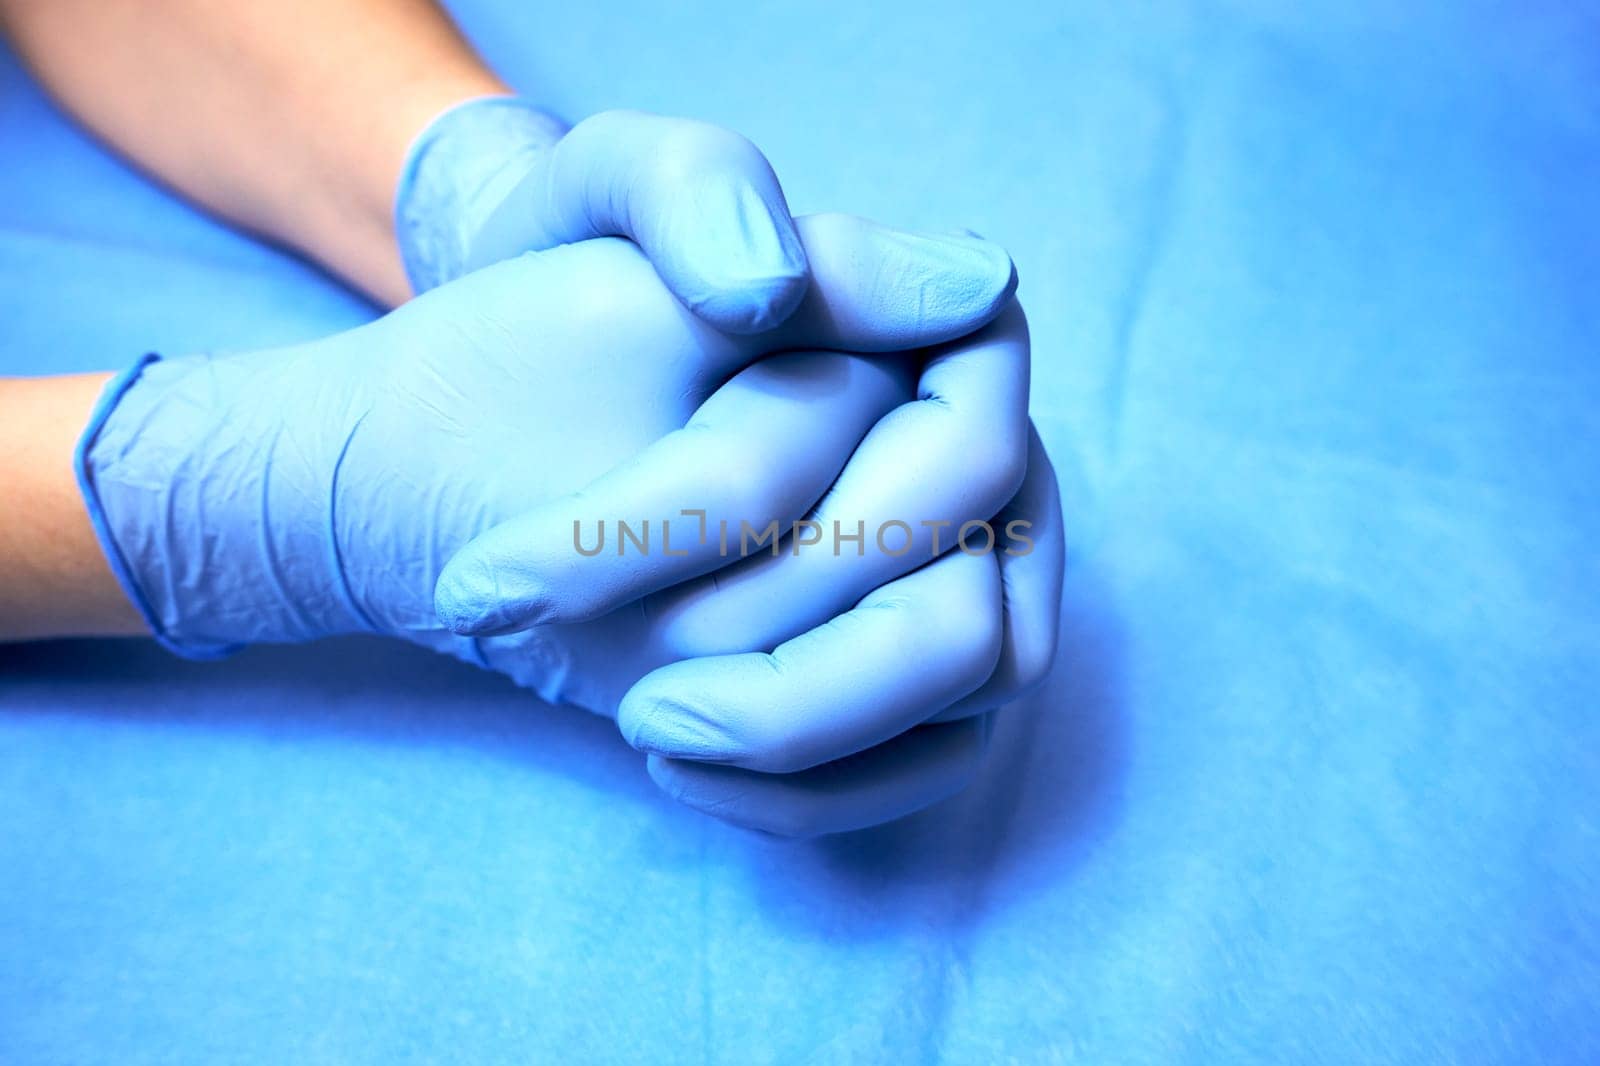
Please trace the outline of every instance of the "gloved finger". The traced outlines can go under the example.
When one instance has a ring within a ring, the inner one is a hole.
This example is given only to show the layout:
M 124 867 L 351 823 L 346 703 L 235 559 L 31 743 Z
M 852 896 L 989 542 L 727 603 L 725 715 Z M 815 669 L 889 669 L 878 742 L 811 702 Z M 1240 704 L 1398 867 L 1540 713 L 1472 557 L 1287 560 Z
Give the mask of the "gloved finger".
M 822 349 L 862 352 L 902 352 L 941 344 L 968 335 L 993 321 L 1007 305 L 1016 285 L 1016 272 L 1005 249 L 979 238 L 914 234 L 843 214 L 817 214 L 794 221 L 812 266 L 813 279 L 798 309 L 782 325 L 759 335 L 727 334 L 684 310 L 665 288 L 643 252 L 627 240 L 606 239 L 523 254 L 476 271 L 457 282 L 457 297 L 478 287 L 488 293 L 509 327 L 520 321 L 500 295 L 513 277 L 530 287 L 558 288 L 583 301 L 569 317 L 590 334 L 582 351 L 644 346 L 684 365 L 686 377 L 709 383 L 702 396 L 755 360 L 780 351 Z M 526 322 L 548 332 L 549 323 L 532 317 L 545 308 L 530 297 Z
M 624 696 L 617 715 L 618 727 L 632 746 L 651 753 L 779 773 L 796 772 L 861 751 L 908 730 L 982 685 L 993 672 L 1000 649 L 999 574 L 993 558 L 954 553 L 868 594 L 857 607 L 767 652 L 685 659 L 657 669 L 640 680 Z
M 585 620 L 658 589 L 703 573 L 736 558 L 746 531 L 786 528 L 821 497 L 874 422 L 910 395 L 912 367 L 908 362 L 831 352 L 805 352 L 773 356 L 742 371 L 706 401 L 688 423 L 576 493 L 547 503 L 488 530 L 457 553 L 441 573 L 434 595 L 438 617 L 457 634 L 491 635 L 546 622 Z
M 793 774 L 767 774 L 728 766 L 649 756 L 648 771 L 658 786 L 675 800 L 731 824 L 783 837 L 805 838 L 850 831 L 892 821 L 943 800 L 966 787 L 980 768 L 988 743 L 991 722 L 984 716 L 952 723 L 918 727 L 853 756 Z
M 767 160 L 751 142 L 730 130 L 695 120 L 618 110 L 599 113 L 577 124 L 554 145 L 491 216 L 467 257 L 469 270 L 525 251 L 506 242 L 539 233 L 542 248 L 602 236 L 625 236 L 640 246 L 672 292 L 701 318 L 726 331 L 746 334 L 771 328 L 795 310 L 809 279 L 806 258 L 781 187 Z
M 993 320 L 1016 283 L 1009 257 L 994 245 L 966 238 L 922 238 L 842 214 L 803 217 L 798 224 L 815 270 L 814 284 L 799 310 L 781 328 L 759 337 L 699 337 L 706 373 L 732 372 L 769 350 L 819 348 L 871 351 L 913 349 L 949 341 Z M 542 515 L 502 533 L 492 529 L 463 547 L 442 571 L 435 591 L 439 618 L 457 633 L 481 635 L 515 625 L 580 618 L 704 571 L 703 558 L 686 565 L 671 558 L 641 559 L 647 553 L 597 558 L 593 567 L 558 566 L 550 573 L 550 553 L 538 545 L 559 544 L 572 531 L 571 519 L 541 509 Z M 914 415 L 879 448 L 893 448 L 896 438 L 923 447 L 919 426 L 936 435 L 943 426 L 962 431 L 963 440 L 939 444 L 939 454 L 967 449 L 988 418 L 1001 430 L 979 448 L 1008 448 L 1009 397 L 1027 388 L 1026 326 L 1018 310 L 1012 321 L 936 357 L 923 388 L 971 396 L 957 405 L 930 390 L 925 414 Z M 667 501 L 664 518 L 686 509 L 709 509 L 701 502 L 721 496 L 729 481 L 761 497 L 769 493 L 763 482 L 786 483 L 785 465 L 810 462 L 804 454 L 824 420 L 811 411 L 778 462 L 763 469 L 741 459 L 741 450 L 704 451 L 705 462 L 681 464 L 673 447 L 645 455 L 631 476 L 635 485 L 651 480 L 650 501 Z M 842 609 L 879 581 L 854 585 L 856 592 L 787 637 Z M 973 464 L 966 461 L 936 475 L 940 481 L 963 476 Z M 996 510 L 1015 485 L 976 495 L 994 495 Z M 523 258 L 538 267 L 550 261 L 548 254 Z M 969 487 L 953 481 L 943 491 L 967 492 Z M 643 507 L 624 507 L 619 514 L 640 515 Z M 573 605 L 572 617 L 560 613 L 564 604 Z M 646 573 L 627 576 L 637 563 Z M 786 517 L 804 517 L 802 508 Z
M 1015 302 L 989 328 L 940 350 L 921 373 L 917 399 L 890 412 L 868 434 L 810 517 L 817 543 L 774 553 L 762 551 L 693 583 L 664 591 L 650 603 L 662 634 L 687 657 L 771 647 L 840 613 L 873 589 L 950 550 L 982 555 L 1002 552 L 1013 543 L 1006 530 L 990 521 L 1016 493 L 1026 470 L 1029 435 L 1027 408 L 1029 357 L 1027 324 Z M 781 602 L 782 612 L 762 607 Z
M 1010 305 L 1018 281 L 1013 263 L 1002 247 L 977 237 L 911 233 L 845 214 L 814 214 L 794 220 L 811 266 L 812 282 L 798 308 L 781 325 L 760 334 L 733 335 L 705 329 L 699 337 L 705 371 L 729 375 L 759 358 L 784 350 L 832 349 L 866 353 L 902 353 L 955 341 L 989 325 Z
M 1000 569 L 1004 632 L 999 660 L 994 672 L 983 686 L 933 717 L 932 721 L 954 721 L 996 708 L 1021 696 L 1043 682 L 1053 664 L 1058 643 L 1065 542 L 1058 486 L 1054 471 L 1036 429 L 1030 426 L 1028 472 L 1018 493 L 997 518 L 995 524 L 1016 533 L 1014 543 L 996 554 Z
M 903 352 L 961 338 L 993 322 L 1011 302 L 1018 281 L 1013 263 L 1003 247 L 971 236 L 916 234 L 845 214 L 815 214 L 795 220 L 812 270 L 812 284 L 793 315 L 773 331 L 748 339 L 746 358 L 785 348 L 821 348 L 868 352 Z

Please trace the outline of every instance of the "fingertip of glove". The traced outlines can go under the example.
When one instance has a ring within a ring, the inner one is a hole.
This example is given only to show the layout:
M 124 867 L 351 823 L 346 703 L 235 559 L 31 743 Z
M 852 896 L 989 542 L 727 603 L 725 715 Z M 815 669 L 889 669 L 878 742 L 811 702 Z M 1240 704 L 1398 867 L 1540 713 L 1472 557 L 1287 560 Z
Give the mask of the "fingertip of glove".
M 917 280 L 918 284 L 907 286 L 906 292 L 916 295 L 918 325 L 939 332 L 954 328 L 967 333 L 993 320 L 1014 294 L 1018 277 L 1012 258 L 1001 245 L 970 233 L 915 233 L 874 225 L 866 230 L 878 243 L 884 262 L 894 264 L 899 278 Z
M 453 633 L 465 636 L 493 636 L 540 624 L 548 613 L 548 606 L 542 597 L 521 589 L 513 596 L 501 587 L 497 570 L 475 558 L 459 556 L 448 563 L 436 583 L 434 594 L 434 611 L 440 622 Z
M 441 579 L 434 592 L 434 610 L 439 621 L 451 632 L 463 636 L 480 635 L 480 630 L 484 628 L 485 622 L 477 603 L 465 595 L 453 584 Z
M 767 330 L 782 322 L 798 307 L 808 287 L 810 275 L 806 250 L 778 190 L 737 170 L 731 175 L 715 175 L 697 189 L 687 210 L 671 212 L 648 245 L 653 258 L 663 265 L 663 275 L 698 316 L 726 332 L 744 334 Z
M 652 695 L 646 694 L 641 683 L 624 695 L 616 714 L 616 724 L 625 741 L 633 748 L 653 757 L 660 755 L 672 756 L 672 744 L 665 742 L 667 730 L 663 730 L 657 721 L 661 714 L 661 702 Z
M 619 730 L 629 745 L 651 756 L 707 762 L 728 762 L 732 739 L 716 722 L 687 703 L 663 692 L 653 691 L 657 687 L 645 680 L 625 695 L 618 709 L 617 722 Z
M 802 264 L 780 272 L 731 280 L 705 292 L 686 299 L 686 303 L 697 316 L 724 332 L 743 335 L 763 332 L 778 326 L 791 315 L 802 300 L 809 285 L 809 274 Z
M 970 309 L 973 315 L 986 321 L 995 317 L 1015 293 L 1018 283 L 1018 275 L 1014 262 L 1009 254 L 1002 246 L 969 231 L 964 235 L 951 235 L 944 239 L 961 247 L 961 257 L 958 269 L 970 282 L 967 294 Z
M 994 304 L 997 309 L 1008 303 L 1015 296 L 1019 283 L 1019 275 L 1014 261 L 1004 249 L 997 245 L 992 246 L 998 251 L 1001 261 L 998 275 L 1003 277 L 999 292 Z

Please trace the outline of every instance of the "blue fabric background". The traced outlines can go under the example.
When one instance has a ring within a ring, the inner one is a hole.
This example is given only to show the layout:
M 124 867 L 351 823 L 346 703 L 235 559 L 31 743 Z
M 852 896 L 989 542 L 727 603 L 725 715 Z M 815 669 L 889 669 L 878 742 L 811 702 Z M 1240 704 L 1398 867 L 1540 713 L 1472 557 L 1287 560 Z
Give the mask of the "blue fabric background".
M 671 806 L 607 722 L 549 708 L 473 669 L 374 640 L 248 652 L 220 666 L 177 662 L 143 641 L 0 648 L 0 1062 L 546 1061 L 1589 1062 L 1600 1060 L 1600 751 L 1595 723 L 1600 672 L 1600 18 L 1592 5 L 1536 4 L 889 4 L 531 5 L 483 0 L 458 6 L 469 32 L 519 87 L 571 117 L 622 104 L 698 116 L 743 130 L 767 151 L 799 211 L 842 209 L 917 228 L 971 226 L 1012 249 L 1036 335 L 1034 412 L 1061 471 L 1071 538 L 1064 652 L 1050 687 L 1003 716 L 987 775 L 958 800 L 883 830 L 798 846 L 757 840 Z M 349 327 L 371 311 L 304 265 L 217 226 L 148 184 L 73 131 L 7 57 L 0 65 L 0 358 L 7 373 L 122 367 L 147 349 L 250 348 Z

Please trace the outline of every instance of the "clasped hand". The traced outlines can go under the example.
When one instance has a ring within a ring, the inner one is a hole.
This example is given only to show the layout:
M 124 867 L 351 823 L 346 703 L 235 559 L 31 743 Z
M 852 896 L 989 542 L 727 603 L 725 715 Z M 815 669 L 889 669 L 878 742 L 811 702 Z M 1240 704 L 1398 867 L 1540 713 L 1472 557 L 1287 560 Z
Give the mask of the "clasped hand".
M 797 219 L 791 251 L 804 283 L 768 288 L 758 304 L 679 299 L 692 285 L 624 239 L 591 239 L 509 259 L 447 282 L 370 325 L 305 345 L 226 358 L 191 356 L 142 363 L 110 388 L 80 451 L 80 476 L 114 568 L 159 639 L 185 655 L 220 655 L 241 644 L 366 631 L 398 636 L 500 672 L 548 699 L 611 716 L 669 794 L 732 822 L 795 836 L 849 829 L 893 818 L 956 791 L 975 771 L 987 737 L 987 714 L 1041 679 L 1054 653 L 1063 547 L 1052 469 L 1027 418 L 1029 340 L 1008 257 L 978 238 L 914 236 L 841 215 Z M 730 555 L 725 538 L 684 536 L 667 550 L 578 552 L 574 529 L 680 520 L 687 511 L 706 529 L 789 530 L 776 549 Z M 971 550 L 954 535 L 973 519 L 1024 532 L 1022 548 L 991 536 Z M 864 541 L 805 550 L 805 530 L 864 530 Z

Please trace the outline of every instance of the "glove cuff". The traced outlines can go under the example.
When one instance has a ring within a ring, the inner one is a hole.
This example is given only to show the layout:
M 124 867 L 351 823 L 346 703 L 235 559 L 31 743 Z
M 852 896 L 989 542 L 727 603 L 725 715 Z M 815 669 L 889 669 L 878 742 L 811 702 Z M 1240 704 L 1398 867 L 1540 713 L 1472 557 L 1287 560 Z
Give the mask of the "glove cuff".
M 171 635 L 136 578 L 127 558 L 114 535 L 94 476 L 93 451 L 107 420 L 125 394 L 141 376 L 146 368 L 162 358 L 156 353 L 146 353 L 139 361 L 113 378 L 102 392 L 74 452 L 74 467 L 77 481 L 92 526 L 112 573 L 158 643 L 177 655 L 192 659 L 214 659 L 224 657 L 238 650 L 242 644 L 179 641 Z
M 284 359 L 317 359 L 323 352 L 288 349 L 219 359 L 203 354 L 168 360 L 149 354 L 107 385 L 75 450 L 75 472 L 91 523 L 115 577 L 160 645 L 187 659 L 217 659 L 253 642 L 293 642 L 377 629 L 349 590 L 335 533 L 337 469 L 361 416 L 345 396 L 279 388 L 275 369 Z M 289 412 L 321 405 L 314 432 L 298 432 Z
M 469 242 L 530 167 L 532 160 L 559 140 L 568 129 L 562 122 L 515 96 L 480 97 L 454 105 L 433 119 L 410 146 L 396 192 L 395 227 L 401 258 L 413 292 L 419 294 L 465 273 Z

